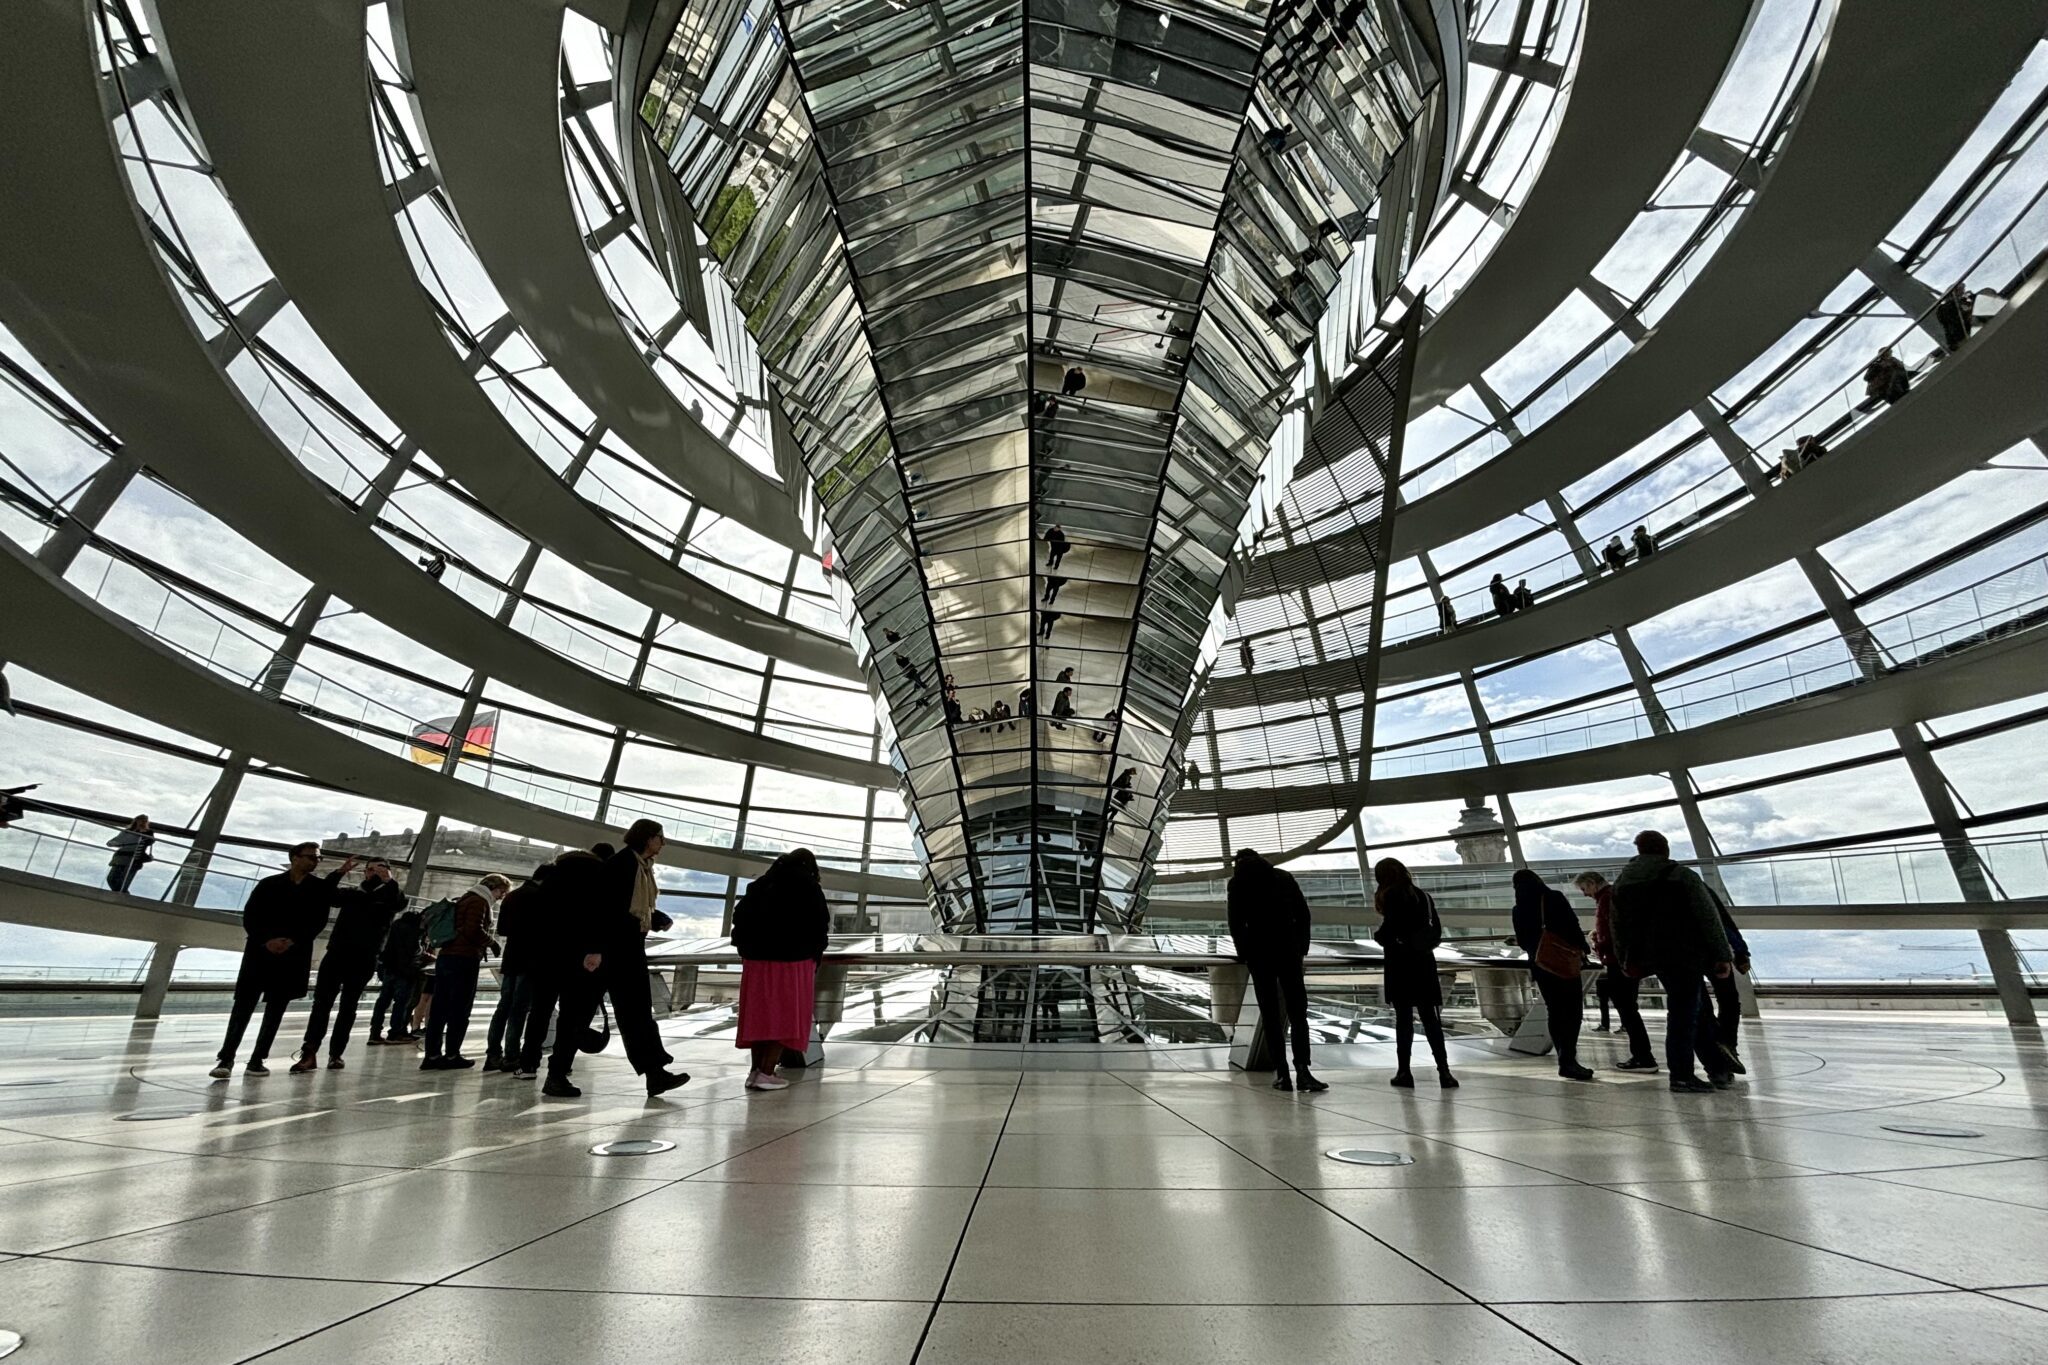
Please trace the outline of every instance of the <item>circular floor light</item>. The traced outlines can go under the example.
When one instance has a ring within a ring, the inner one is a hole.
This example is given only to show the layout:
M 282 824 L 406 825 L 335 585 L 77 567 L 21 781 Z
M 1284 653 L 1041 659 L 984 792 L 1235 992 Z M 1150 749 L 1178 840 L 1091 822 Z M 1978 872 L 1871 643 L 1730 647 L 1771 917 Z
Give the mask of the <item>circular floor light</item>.
M 139 1110 L 117 1116 L 117 1121 L 142 1122 L 173 1120 L 194 1117 L 206 1111 L 196 1109 L 167 1109 L 165 1110 Z
M 676 1145 L 673 1141 L 654 1139 L 626 1139 L 596 1144 L 590 1148 L 591 1154 L 601 1156 L 646 1156 L 673 1150 Z
M 1386 1167 L 1414 1165 L 1414 1156 L 1404 1153 L 1367 1149 L 1347 1148 L 1331 1150 L 1325 1154 L 1330 1159 L 1349 1164 Z
M 56 1085 L 60 1083 L 57 1079 L 40 1078 L 38 1079 L 15 1080 L 0 1082 L 0 1088 L 21 1088 Z
M 1980 1138 L 1985 1135 L 1980 1131 L 1933 1125 L 1901 1124 L 1880 1125 L 1884 1130 L 1909 1135 L 1948 1138 Z

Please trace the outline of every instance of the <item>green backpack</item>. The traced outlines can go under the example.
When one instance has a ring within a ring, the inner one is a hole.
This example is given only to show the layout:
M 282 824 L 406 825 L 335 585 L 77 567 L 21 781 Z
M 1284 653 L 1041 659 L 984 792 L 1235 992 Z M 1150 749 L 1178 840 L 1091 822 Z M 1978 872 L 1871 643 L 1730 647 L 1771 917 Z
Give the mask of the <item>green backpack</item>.
M 456 902 L 448 898 L 442 898 L 425 907 L 422 913 L 423 938 L 428 945 L 437 949 L 453 941 L 457 934 Z

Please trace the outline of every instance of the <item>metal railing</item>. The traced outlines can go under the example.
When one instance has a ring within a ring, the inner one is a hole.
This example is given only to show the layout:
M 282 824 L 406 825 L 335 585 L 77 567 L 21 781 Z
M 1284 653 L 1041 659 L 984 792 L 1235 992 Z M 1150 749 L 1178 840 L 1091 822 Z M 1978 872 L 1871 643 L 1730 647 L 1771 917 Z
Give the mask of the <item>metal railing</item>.
M 1952 904 L 1964 899 L 1949 846 L 1932 841 L 1816 853 L 1772 854 L 1681 860 L 1722 888 L 1734 905 L 1843 906 L 1862 904 Z M 1971 838 L 1967 848 L 1983 866 L 1994 896 L 2005 901 L 2048 897 L 2048 832 Z M 1440 909 L 1504 909 L 1514 901 L 1510 880 L 1516 868 L 1505 863 L 1410 868 L 1416 883 L 1437 899 Z M 1311 905 L 1370 905 L 1372 889 L 1358 869 L 1298 870 L 1294 874 Z M 1154 898 L 1178 906 L 1225 900 L 1228 877 L 1165 880 L 1155 884 Z M 1580 872 L 1597 871 L 1613 881 L 1627 855 L 1609 855 L 1569 863 L 1541 862 L 1531 865 L 1549 884 L 1571 893 L 1571 880 Z
M 1498 763 L 1527 761 L 1651 738 L 1666 731 L 1682 731 L 1870 681 L 1948 657 L 1955 652 L 2048 622 L 2048 555 L 2040 555 L 1865 624 L 1864 635 L 1850 641 L 1834 635 L 1777 654 L 1697 676 L 1670 678 L 1655 684 L 1661 717 L 1654 719 L 1636 693 L 1526 720 L 1507 719 L 1492 725 L 1488 734 Z M 1464 730 L 1381 746 L 1371 755 L 1374 778 L 1400 778 L 1481 766 L 1490 761 L 1478 731 Z M 1257 766 L 1240 766 L 1229 761 L 1241 737 L 1262 734 L 1265 724 L 1256 722 L 1217 733 L 1226 786 L 1261 772 L 1274 774 L 1282 787 L 1290 769 L 1300 770 L 1296 781 L 1314 781 L 1321 771 L 1340 769 L 1346 781 L 1357 764 L 1324 748 L 1259 749 Z

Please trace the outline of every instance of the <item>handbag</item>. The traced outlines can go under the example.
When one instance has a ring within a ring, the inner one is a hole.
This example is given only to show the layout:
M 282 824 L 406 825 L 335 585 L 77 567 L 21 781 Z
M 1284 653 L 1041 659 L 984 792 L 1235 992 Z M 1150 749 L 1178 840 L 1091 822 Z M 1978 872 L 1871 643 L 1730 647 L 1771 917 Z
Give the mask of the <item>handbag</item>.
M 1542 935 L 1532 962 L 1537 968 L 1553 976 L 1576 980 L 1583 969 L 1586 954 L 1546 928 Z
M 578 1042 L 578 1050 L 585 1053 L 593 1054 L 602 1053 L 611 1041 L 611 1029 L 608 1008 L 604 1000 L 600 998 L 600 1007 L 601 1029 L 585 1029 L 583 1038 Z

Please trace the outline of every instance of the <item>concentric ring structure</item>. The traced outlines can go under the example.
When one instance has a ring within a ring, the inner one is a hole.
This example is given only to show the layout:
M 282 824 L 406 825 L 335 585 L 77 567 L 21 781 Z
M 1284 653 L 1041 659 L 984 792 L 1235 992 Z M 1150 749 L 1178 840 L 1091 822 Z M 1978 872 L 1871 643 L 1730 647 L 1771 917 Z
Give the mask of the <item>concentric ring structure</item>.
M 775 378 L 858 611 L 871 680 L 885 699 L 917 834 L 945 925 L 978 931 L 1056 933 L 1131 926 L 1182 760 L 1184 730 L 1225 568 L 1261 526 L 1246 514 L 1268 467 L 1281 402 L 1356 245 L 1371 242 L 1375 296 L 1387 297 L 1441 185 L 1428 180 L 1459 107 L 1441 66 L 1443 37 L 1394 4 L 1127 4 L 970 0 L 913 5 L 874 0 L 850 4 L 686 4 L 642 106 Z
M 2047 898 L 2048 593 L 2048 0 L 1716 0 L 849 0 L 16 0 L 0 23 L 0 649 L 13 715 L 0 716 L 0 789 L 39 783 L 0 840 L 0 932 L 86 929 L 159 945 L 150 973 L 167 983 L 176 949 L 228 942 L 247 884 L 305 836 L 397 857 L 413 891 L 488 867 L 514 874 L 643 816 L 664 822 L 663 903 L 694 938 L 716 939 L 746 881 L 786 848 L 815 849 L 842 932 L 999 935 L 991 952 L 1095 942 L 1213 949 L 1231 852 L 1256 846 L 1297 872 L 1332 935 L 1364 933 L 1374 861 L 1397 856 L 1458 916 L 1502 909 L 1504 859 L 1565 886 L 1661 827 L 1757 922 L 1962 930 L 2012 1019 L 2033 1015 L 2011 906 Z M 1203 980 L 1162 968 L 1028 967 L 889 978 L 937 1037 L 1102 1041 L 1213 1035 Z M 108 835 L 142 811 L 157 825 L 157 858 L 126 891 L 106 890 Z

